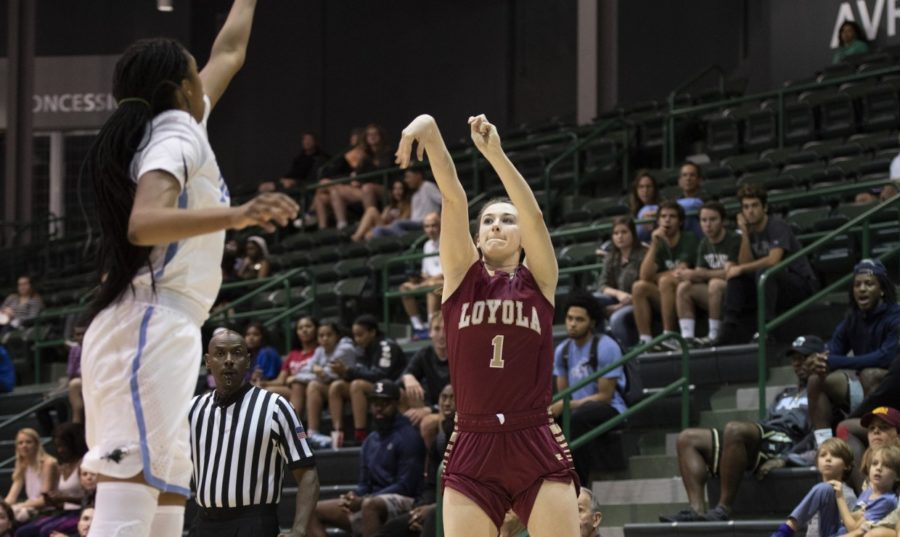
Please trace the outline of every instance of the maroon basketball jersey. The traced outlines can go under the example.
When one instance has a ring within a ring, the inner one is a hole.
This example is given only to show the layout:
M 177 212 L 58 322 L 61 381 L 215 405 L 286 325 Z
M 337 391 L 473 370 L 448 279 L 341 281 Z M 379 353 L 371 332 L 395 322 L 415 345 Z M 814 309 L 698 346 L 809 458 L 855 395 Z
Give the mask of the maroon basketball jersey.
M 457 409 L 460 414 L 483 414 L 512 413 L 546 408 L 550 405 L 553 357 L 552 324 L 554 308 L 541 292 L 531 272 L 523 265 L 519 265 L 514 276 L 500 271 L 490 276 L 480 259 L 470 267 L 457 290 L 441 305 L 446 332 L 451 380 L 454 387 Z

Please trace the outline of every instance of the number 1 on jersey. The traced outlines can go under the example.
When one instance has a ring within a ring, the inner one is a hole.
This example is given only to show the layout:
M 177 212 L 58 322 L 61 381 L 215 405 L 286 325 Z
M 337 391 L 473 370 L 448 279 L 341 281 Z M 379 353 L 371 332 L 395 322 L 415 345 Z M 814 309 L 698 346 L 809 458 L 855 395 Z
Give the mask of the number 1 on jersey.
M 497 335 L 492 339 L 493 353 L 493 357 L 490 363 L 490 368 L 504 368 L 503 351 L 504 335 Z

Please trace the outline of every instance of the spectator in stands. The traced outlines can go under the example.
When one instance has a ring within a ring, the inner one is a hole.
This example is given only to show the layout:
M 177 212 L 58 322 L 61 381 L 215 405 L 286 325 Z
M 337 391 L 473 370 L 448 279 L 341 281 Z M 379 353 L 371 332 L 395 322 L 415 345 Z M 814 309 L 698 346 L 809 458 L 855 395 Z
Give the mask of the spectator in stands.
M 78 523 L 77 532 L 78 537 L 87 537 L 91 526 L 94 512 L 94 508 L 92 506 L 82 509 Z M 57 535 L 51 535 L 51 537 L 61 537 Z
M 316 181 L 319 168 L 327 162 L 329 155 L 322 150 L 315 134 L 306 130 L 301 135 L 301 152 L 293 159 L 290 169 L 277 181 L 266 181 L 259 185 L 258 192 L 263 192 L 295 190 L 303 184 L 311 184 Z
M 376 537 L 414 537 L 435 535 L 435 517 L 437 477 L 446 447 L 454 429 L 454 425 L 456 408 L 452 385 L 448 384 L 442 390 L 439 397 L 440 403 L 438 426 L 431 444 L 426 441 L 426 454 L 425 483 L 411 510 L 389 520 L 376 535 Z
M 390 380 L 384 379 L 375 383 L 369 398 L 369 403 L 375 425 L 375 432 L 366 438 L 360 452 L 360 480 L 355 491 L 348 492 L 337 499 L 319 501 L 308 529 L 310 537 L 325 537 L 325 526 L 334 526 L 364 537 L 371 537 L 383 526 L 386 521 L 410 510 L 422 487 L 422 476 L 425 460 L 425 449 L 422 439 L 406 417 L 397 411 L 401 390 Z
M 854 427 L 847 426 L 846 421 L 838 426 L 837 436 L 847 441 L 850 448 L 857 460 L 862 460 L 863 454 L 867 448 L 896 444 L 900 445 L 900 411 L 890 407 L 879 407 L 863 415 L 862 419 L 857 419 Z M 857 466 L 851 473 L 850 483 L 857 490 L 862 490 L 865 477 Z
M 16 384 L 15 366 L 9 354 L 4 346 L 0 345 L 0 393 L 7 393 L 12 391 Z
M 82 341 L 87 328 L 85 324 L 79 322 L 74 326 L 72 334 L 72 340 L 65 343 L 69 348 L 67 360 L 68 394 L 68 399 L 71 407 L 73 423 L 84 423 L 84 405 L 82 393 L 81 370 L 81 363 Z
M 635 220 L 655 220 L 659 202 L 659 189 L 655 178 L 646 170 L 639 170 L 630 192 L 628 204 L 630 213 Z M 654 226 L 654 222 L 637 225 L 637 237 L 642 242 L 649 242 Z
M 838 49 L 833 56 L 833 63 L 836 64 L 845 61 L 848 56 L 859 54 L 863 54 L 869 52 L 869 46 L 864 33 L 856 22 L 849 20 L 842 23 L 839 30 L 839 45 Z
M 435 184 L 425 180 L 425 171 L 421 168 L 410 168 L 405 171 L 404 180 L 412 192 L 411 203 L 411 214 L 408 220 L 399 219 L 387 226 L 381 226 L 374 228 L 373 235 L 377 237 L 401 235 L 411 231 L 421 231 L 423 227 L 423 222 L 426 216 L 431 213 L 440 213 L 442 200 L 440 192 Z
M 895 287 L 887 275 L 887 270 L 879 260 L 864 259 L 854 267 L 853 283 L 849 291 L 851 307 L 845 319 L 836 327 L 825 352 L 811 357 L 809 365 L 814 373 L 809 380 L 810 413 L 813 426 L 818 430 L 830 433 L 836 409 L 848 414 L 854 411 L 863 400 L 863 396 L 872 392 L 882 381 L 900 349 L 900 307 L 897 303 Z
M 442 313 L 438 310 L 429 321 L 431 345 L 416 352 L 407 365 L 401 378 L 401 385 L 404 389 L 403 398 L 408 409 L 405 413 L 413 425 L 419 427 L 427 446 L 431 446 L 441 418 L 439 395 L 450 382 L 446 337 Z
M 251 383 L 258 386 L 263 381 L 268 382 L 274 380 L 279 374 L 282 364 L 280 353 L 270 344 L 270 335 L 264 325 L 256 320 L 246 325 L 244 338 L 252 359 L 249 373 Z
M 726 216 L 725 206 L 716 201 L 708 201 L 702 205 L 699 211 L 701 229 L 704 236 L 698 248 L 695 268 L 679 271 L 679 281 L 676 291 L 676 308 L 682 335 L 687 341 L 703 346 L 713 345 L 718 342 L 721 327 L 722 309 L 727 283 L 725 277 L 727 266 L 738 262 L 741 238 L 724 227 Z M 695 305 L 709 312 L 709 332 L 706 338 L 695 340 Z
M 620 216 L 613 219 L 611 250 L 606 254 L 599 280 L 600 303 L 604 306 L 604 313 L 609 321 L 610 332 L 624 347 L 630 347 L 637 343 L 638 337 L 634 329 L 633 305 L 631 292 L 634 283 L 639 277 L 640 266 L 648 249 L 638 241 L 634 220 L 627 216 Z
M 640 344 L 652 340 L 652 313 L 654 309 L 661 311 L 664 332 L 674 332 L 676 328 L 676 308 L 675 304 L 678 276 L 683 270 L 691 267 L 696 260 L 698 240 L 693 233 L 682 231 L 685 218 L 683 206 L 671 201 L 660 202 L 657 218 L 657 227 L 652 234 L 650 246 L 640 266 L 640 279 L 633 284 L 632 294 L 635 322 L 638 331 Z M 678 344 L 670 339 L 662 343 L 659 350 L 679 350 Z
M 613 339 L 603 333 L 596 333 L 598 321 L 602 321 L 602 311 L 596 299 L 588 293 L 575 291 L 571 294 L 567 302 L 565 321 L 567 336 L 556 348 L 554 354 L 554 372 L 557 390 L 562 391 L 610 365 L 622 357 L 621 349 Z M 571 405 L 571 437 L 576 438 L 626 410 L 627 406 L 622 395 L 626 387 L 626 378 L 622 367 L 618 367 L 572 394 Z M 588 484 L 592 465 L 592 444 L 573 450 L 573 464 L 581 482 Z M 551 412 L 557 418 L 563 411 L 562 400 L 551 404 Z
M 738 263 L 729 266 L 726 270 L 727 286 L 724 312 L 723 343 L 743 343 L 751 338 L 744 328 L 756 326 L 757 296 L 756 286 L 758 278 L 765 270 L 777 264 L 802 248 L 789 225 L 781 219 L 767 214 L 767 194 L 764 188 L 758 185 L 743 185 L 738 192 L 741 210 L 737 217 L 737 223 L 741 233 L 741 245 Z M 765 320 L 771 320 L 777 311 L 784 311 L 819 290 L 819 282 L 807 258 L 804 256 L 793 261 L 787 269 L 779 272 L 765 284 Z
M 845 442 L 836 438 L 830 438 L 822 443 L 816 452 L 816 467 L 822 479 L 822 483 L 816 484 L 792 512 L 786 522 L 778 528 L 772 537 L 792 537 L 799 528 L 807 526 L 806 536 L 831 536 L 836 534 L 840 525 L 840 517 L 834 495 L 834 488 L 830 482 L 836 481 L 846 483 L 854 462 L 853 454 Z M 842 490 L 848 504 L 855 502 L 856 498 L 851 487 L 845 486 Z
M 363 183 L 356 181 L 345 182 L 331 185 L 331 178 L 353 177 L 373 170 L 374 168 L 366 153 L 365 131 L 361 129 L 354 129 L 350 136 L 350 147 L 337 162 L 323 169 L 323 178 L 319 183 L 324 186 L 317 189 L 314 198 L 313 204 L 319 229 L 324 229 L 328 227 L 328 210 L 331 209 L 334 213 L 338 230 L 347 227 L 347 203 L 363 203 Z M 371 205 L 376 201 L 373 197 Z
M 708 195 L 701 190 L 701 186 L 703 177 L 701 167 L 693 162 L 684 162 L 680 168 L 678 184 L 681 189 L 681 196 L 675 201 L 684 208 L 686 214 L 683 229 L 693 231 L 698 238 L 704 237 L 699 222 L 699 210 Z
M 879 201 L 878 190 L 867 190 L 859 192 L 855 195 L 853 205 L 865 205 Z
M 44 308 L 44 304 L 39 294 L 34 290 L 30 276 L 24 275 L 17 278 L 17 292 L 7 296 L 0 307 L 0 329 L 12 327 L 13 328 L 20 326 L 22 322 L 35 318 L 40 312 Z
M 694 428 L 686 429 L 679 434 L 677 442 L 678 461 L 683 483 L 689 499 L 690 508 L 673 515 L 659 517 L 661 521 L 722 521 L 730 519 L 733 505 L 744 472 L 749 470 L 761 478 L 773 469 L 785 466 L 787 453 L 804 450 L 806 442 L 800 441 L 810 433 L 805 385 L 807 377 L 806 357 L 825 350 L 824 342 L 819 338 L 811 335 L 798 337 L 787 352 L 798 380 L 797 387 L 788 388 L 778 394 L 768 410 L 768 418 L 760 422 L 729 421 L 723 430 Z M 710 474 L 720 478 L 721 492 L 718 505 L 704 514 L 704 489 Z
M 244 247 L 245 255 L 241 261 L 237 276 L 239 279 L 246 280 L 265 278 L 269 276 L 270 270 L 270 264 L 268 260 L 269 253 L 266 242 L 261 236 L 252 236 L 247 239 Z
M 409 188 L 403 180 L 395 180 L 392 186 L 390 197 L 382 211 L 378 211 L 377 207 L 371 206 L 366 209 L 351 239 L 356 242 L 366 239 L 371 239 L 374 235 L 373 229 L 377 226 L 386 226 L 399 219 L 409 219 L 411 212 L 411 193 Z
M 834 493 L 831 498 L 836 497 L 837 505 L 843 525 L 837 533 L 852 535 L 856 537 L 867 534 L 870 529 L 895 510 L 898 504 L 896 492 L 900 473 L 900 448 L 896 444 L 874 448 L 870 448 L 863 457 L 862 466 L 863 471 L 868 477 L 866 489 L 862 491 L 851 512 L 842 493 L 843 484 L 836 481 L 832 483 Z
M 898 193 L 898 189 L 895 183 L 890 182 L 883 185 L 880 190 L 879 195 L 879 201 L 883 202 L 887 200 L 895 197 Z
M 599 536 L 599 528 L 603 519 L 599 504 L 588 487 L 582 485 L 578 497 L 578 508 L 580 524 L 580 532 L 579 537 L 595 537 Z
M 17 521 L 23 522 L 33 517 L 39 509 L 45 506 L 44 493 L 55 491 L 58 485 L 57 478 L 59 469 L 57 460 L 44 451 L 39 434 L 32 428 L 23 428 L 18 431 L 16 437 L 16 457 L 11 486 L 5 498 L 6 502 L 12 506 Z M 24 491 L 26 497 L 25 501 L 18 502 L 20 494 Z
M 333 364 L 340 362 L 347 367 L 355 365 L 358 353 L 351 339 L 345 335 L 346 331 L 340 324 L 332 320 L 320 322 L 317 333 L 318 345 L 312 359 L 307 361 L 295 378 L 300 388 L 292 388 L 292 395 L 294 390 L 306 388 L 305 400 L 300 401 L 300 408 L 306 403 L 307 411 L 309 443 L 318 449 L 331 446 L 331 437 L 320 433 L 321 415 L 325 402 L 328 398 L 328 386 L 339 377 L 333 370 Z
M 434 254 L 422 259 L 420 273 L 401 284 L 400 291 L 407 292 L 440 286 L 443 282 L 443 275 L 438 254 L 440 231 L 440 215 L 435 211 L 425 216 L 423 223 L 423 229 L 428 239 L 423 246 L 423 255 Z M 421 319 L 417 297 L 412 295 L 401 296 L 404 309 L 409 318 L 413 330 L 412 339 L 417 340 L 427 338 L 429 330 L 426 325 L 426 321 Z M 440 296 L 437 292 L 431 291 L 426 294 L 426 303 L 427 313 L 429 320 L 440 308 Z
M 318 320 L 314 316 L 307 315 L 298 319 L 293 338 L 291 349 L 284 360 L 278 377 L 270 382 L 261 381 L 261 385 L 268 390 L 290 399 L 291 403 L 298 415 L 302 416 L 302 405 L 303 397 L 298 395 L 302 392 L 305 396 L 305 388 L 294 379 L 307 362 L 312 359 L 317 345 Z
M 393 151 L 390 145 L 386 142 L 384 130 L 378 124 L 370 123 L 365 130 L 365 152 L 367 157 L 375 169 L 382 169 L 394 167 L 394 158 Z
M 354 426 L 354 441 L 360 443 L 366 438 L 368 415 L 368 397 L 372 392 L 374 383 L 381 379 L 398 379 L 406 365 L 406 356 L 397 343 L 383 334 L 379 330 L 377 318 L 365 313 L 354 320 L 351 330 L 358 354 L 355 364 L 347 364 L 336 360 L 332 365 L 332 369 L 338 378 L 329 387 L 329 405 L 334 433 L 332 437 L 332 446 L 338 448 L 343 446 L 343 434 L 342 421 L 344 400 L 350 399 Z
M 16 526 L 16 520 L 11 506 L 7 502 L 0 500 L 0 537 L 13 537 Z

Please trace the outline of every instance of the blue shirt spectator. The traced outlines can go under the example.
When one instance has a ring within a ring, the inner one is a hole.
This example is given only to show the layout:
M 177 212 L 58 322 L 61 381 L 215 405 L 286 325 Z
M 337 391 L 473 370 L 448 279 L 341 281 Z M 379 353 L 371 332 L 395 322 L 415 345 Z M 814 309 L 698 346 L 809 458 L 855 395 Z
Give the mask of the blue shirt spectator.
M 587 343 L 580 347 L 570 337 L 557 346 L 554 356 L 554 375 L 567 377 L 569 387 L 574 385 L 595 372 L 605 368 L 622 357 L 621 349 L 617 343 L 610 337 L 604 334 L 599 334 L 591 338 Z M 627 406 L 621 394 L 626 389 L 626 380 L 623 368 L 620 366 L 606 373 L 602 378 L 617 378 L 617 388 L 609 404 L 619 413 L 625 412 Z M 598 390 L 597 383 L 590 383 L 573 393 L 573 399 L 577 400 L 596 394 Z M 596 353 L 596 364 L 591 364 L 591 354 L 593 346 L 597 346 Z M 563 358 L 568 350 L 567 360 Z
M 419 494 L 422 484 L 426 449 L 421 436 L 408 419 L 401 414 L 395 414 L 389 429 L 375 432 L 367 436 L 362 446 L 360 456 L 360 477 L 356 492 L 358 496 L 389 494 L 397 494 L 414 498 Z
M 828 365 L 830 369 L 859 369 L 875 367 L 887 369 L 897 356 L 900 349 L 900 342 L 898 330 L 900 326 L 900 304 L 881 303 L 872 311 L 855 310 L 837 326 L 828 346 Z

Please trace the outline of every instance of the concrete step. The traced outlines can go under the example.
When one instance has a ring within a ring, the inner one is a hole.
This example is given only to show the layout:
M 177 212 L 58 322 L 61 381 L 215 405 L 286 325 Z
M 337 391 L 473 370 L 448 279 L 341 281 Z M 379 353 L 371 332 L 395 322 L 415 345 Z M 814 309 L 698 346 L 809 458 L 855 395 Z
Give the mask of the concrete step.
M 699 422 L 701 427 L 723 429 L 728 421 L 756 421 L 758 418 L 758 412 L 754 410 L 726 409 L 728 410 L 706 411 L 702 411 Z
M 758 386 L 750 388 L 741 388 L 737 389 L 735 400 L 735 408 L 743 410 L 758 410 L 759 402 Z M 795 385 L 778 385 L 774 384 L 770 381 L 766 388 L 766 406 L 772 403 L 777 395 L 789 387 Z
M 790 365 L 785 365 L 781 366 L 769 367 L 769 376 L 767 380 L 767 386 L 783 385 L 790 386 L 796 385 L 797 381 L 796 373 Z
M 658 522 L 658 517 L 662 514 L 667 514 L 676 512 L 688 507 L 686 502 L 682 504 L 664 503 L 650 504 L 652 503 L 621 505 L 602 505 L 603 523 L 618 526 L 624 526 L 629 524 L 642 523 L 651 523 Z M 601 535 L 606 535 L 604 526 L 601 526 Z
M 662 430 L 654 430 L 642 433 L 638 441 L 639 454 L 644 455 L 664 455 L 667 451 L 668 437 L 674 432 Z
M 732 537 L 769 537 L 779 524 L 783 523 L 784 519 L 771 519 L 769 520 L 755 520 L 720 522 L 666 523 L 653 523 L 627 524 L 624 529 L 624 537 L 690 537 L 699 536 Z
M 655 478 L 610 481 L 596 481 L 592 483 L 592 490 L 597 501 L 604 506 L 620 505 L 653 504 L 687 503 L 687 496 L 679 477 Z
M 734 384 L 730 385 L 725 385 L 717 389 L 710 397 L 710 406 L 711 410 L 721 410 L 735 408 L 736 402 L 736 393 L 739 388 L 743 386 L 749 386 L 749 384 Z
M 664 454 L 660 455 L 645 455 L 633 456 L 629 458 L 629 475 L 633 479 L 669 478 L 679 475 L 679 471 L 677 457 Z

